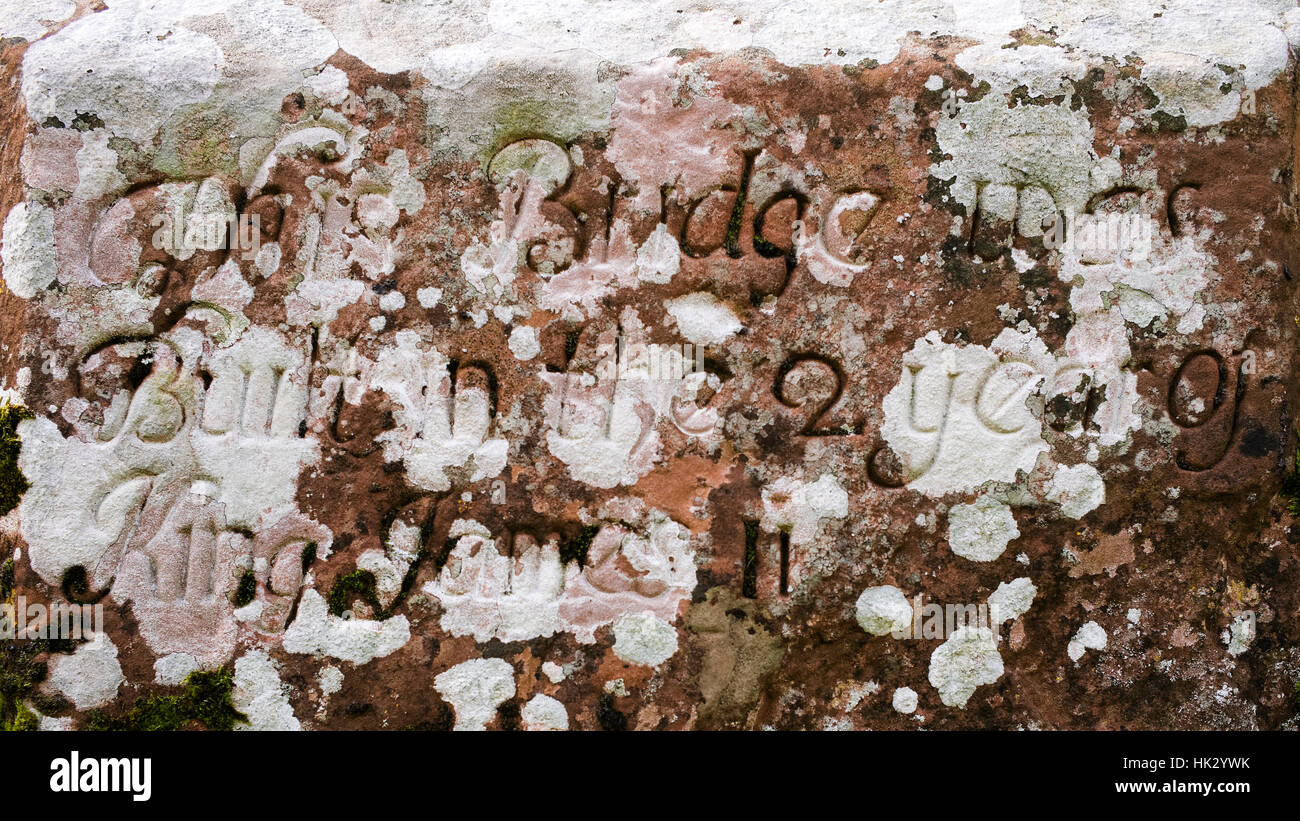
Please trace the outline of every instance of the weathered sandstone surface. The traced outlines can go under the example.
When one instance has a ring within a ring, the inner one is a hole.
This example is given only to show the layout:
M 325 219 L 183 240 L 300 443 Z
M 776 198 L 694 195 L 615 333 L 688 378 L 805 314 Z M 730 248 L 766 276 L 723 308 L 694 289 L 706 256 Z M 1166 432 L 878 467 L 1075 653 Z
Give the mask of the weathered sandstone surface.
M 463 729 L 1294 728 L 1300 684 L 1300 528 L 1295 519 L 1296 188 L 1295 3 L 970 2 L 409 2 L 282 0 L 162 3 L 0 1 L 0 275 L 0 595 L 30 632 L 3 639 L 0 720 L 13 727 L 453 728 Z M 72 640 L 30 633 L 72 604 L 102 614 L 102 634 Z

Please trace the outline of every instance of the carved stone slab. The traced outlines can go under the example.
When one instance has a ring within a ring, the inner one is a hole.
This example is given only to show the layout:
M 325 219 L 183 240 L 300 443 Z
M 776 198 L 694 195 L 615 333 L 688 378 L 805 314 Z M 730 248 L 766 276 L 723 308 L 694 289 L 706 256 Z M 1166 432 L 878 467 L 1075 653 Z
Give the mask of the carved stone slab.
M 544 12 L 529 5 L 239 2 L 216 13 L 113 5 L 18 13 L 3 32 L 0 342 L 4 600 L 33 633 L 6 644 L 7 668 L 43 671 L 2 709 L 5 723 L 68 728 L 130 726 L 146 693 L 180 693 L 195 674 L 226 682 L 241 719 L 258 728 L 1294 728 L 1300 645 L 1293 403 L 1297 330 L 1294 45 L 1300 18 L 1253 2 L 1227 22 L 1186 1 L 1154 16 L 1121 3 L 976 15 L 961 2 L 929 10 L 846 4 L 807 19 L 776 3 L 672 9 L 621 2 Z M 65 613 L 102 618 L 95 636 L 52 636 Z

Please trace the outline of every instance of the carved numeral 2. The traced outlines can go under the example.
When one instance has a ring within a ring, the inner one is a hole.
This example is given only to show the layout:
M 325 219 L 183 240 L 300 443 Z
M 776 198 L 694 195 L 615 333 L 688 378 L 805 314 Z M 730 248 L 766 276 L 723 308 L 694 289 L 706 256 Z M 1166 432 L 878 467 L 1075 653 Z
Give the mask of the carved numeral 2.
M 799 434 L 805 436 L 834 436 L 845 435 L 851 432 L 843 427 L 833 428 L 826 425 L 825 418 L 841 397 L 845 380 L 839 365 L 834 360 L 819 354 L 796 354 L 787 359 L 779 369 L 773 387 L 774 394 L 781 403 L 792 408 L 809 407 L 811 411 Z M 833 384 L 829 391 L 821 390 L 816 393 L 826 395 L 820 401 L 809 391 L 802 397 L 792 394 L 804 379 L 810 378 L 811 373 L 817 371 L 828 372 Z

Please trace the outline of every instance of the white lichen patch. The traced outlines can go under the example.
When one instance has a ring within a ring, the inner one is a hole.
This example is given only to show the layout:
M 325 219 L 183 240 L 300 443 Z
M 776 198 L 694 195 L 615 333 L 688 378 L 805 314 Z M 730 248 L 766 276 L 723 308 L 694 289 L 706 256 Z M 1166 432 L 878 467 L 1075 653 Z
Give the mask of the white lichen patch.
M 438 675 L 434 680 L 434 688 L 453 708 L 456 720 L 453 729 L 458 731 L 473 730 L 485 730 L 487 725 L 495 716 L 500 705 L 515 695 L 516 689 L 513 667 L 503 659 L 474 659 L 461 663 Z
M 0 260 L 3 264 L 4 283 L 11 292 L 25 299 L 31 299 L 54 282 L 57 275 L 54 239 L 54 213 L 50 208 L 35 202 L 20 202 L 11 209 L 3 224 L 3 233 L 0 239 Z
M 913 619 L 913 610 L 905 595 L 898 588 L 891 585 L 885 585 L 866 588 L 857 600 L 855 611 L 858 624 L 868 633 L 879 636 L 894 632 L 899 632 L 909 629 Z
M 384 311 L 398 311 L 405 307 L 406 301 L 404 296 L 399 291 L 393 290 L 381 296 L 379 300 L 379 308 Z
M 1183 334 L 1194 333 L 1204 325 L 1208 307 L 1204 296 L 1216 273 L 1215 257 L 1205 249 L 1209 229 L 1185 232 L 1175 238 L 1159 214 L 1162 201 L 1146 198 L 1134 212 L 1105 214 L 1081 232 L 1077 231 L 1060 252 L 1058 277 L 1071 285 L 1070 305 L 1076 319 L 1066 338 L 1065 353 L 1073 367 L 1065 376 L 1077 383 L 1085 373 L 1089 387 L 1106 391 L 1093 419 L 1098 428 L 1097 443 L 1104 447 L 1122 443 L 1143 424 L 1138 411 L 1137 375 L 1127 366 L 1131 357 L 1130 328 L 1153 326 Z M 1077 427 L 1069 432 L 1079 436 L 1083 431 Z
M 665 304 L 667 311 L 675 319 L 680 333 L 689 341 L 698 345 L 718 345 L 741 330 L 743 325 L 732 309 L 707 292 L 697 292 L 669 300 Z
M 842 711 L 847 712 L 855 710 L 866 698 L 878 692 L 881 686 L 875 681 L 857 681 L 850 680 L 841 682 L 835 686 L 835 694 L 831 705 Z
M 71 655 L 55 654 L 51 656 L 49 673 L 45 686 L 55 692 L 66 696 L 79 711 L 106 704 L 116 698 L 119 688 L 125 681 L 116 646 L 107 635 L 97 634 L 92 640 L 80 645 Z
M 506 439 L 492 436 L 492 405 L 487 386 L 458 387 L 453 385 L 447 357 L 435 349 L 423 350 L 417 333 L 403 330 L 396 335 L 396 345 L 381 352 L 371 374 L 372 387 L 387 394 L 400 408 L 394 412 L 396 426 L 375 438 L 384 445 L 385 458 L 389 461 L 403 461 L 411 482 L 427 490 L 442 491 L 450 488 L 453 470 L 468 469 L 470 481 L 495 477 L 505 468 L 508 448 Z
M 1242 614 L 1235 617 L 1229 628 L 1223 631 L 1223 640 L 1230 655 L 1237 656 L 1245 652 L 1255 640 L 1256 634 L 1256 622 L 1254 614 Z
M 1087 223 L 1065 221 L 1058 279 L 1072 285 L 1069 304 L 1083 325 L 1067 335 L 1067 349 L 1082 362 L 1094 367 L 1123 365 L 1118 346 L 1113 352 L 1107 350 L 1106 330 L 1112 322 L 1122 320 L 1143 328 L 1156 321 L 1181 333 L 1192 333 L 1203 325 L 1206 307 L 1201 302 L 1203 293 L 1215 275 L 1216 258 L 1205 249 L 1206 236 L 1191 230 L 1175 238 L 1159 217 L 1158 203 L 1147 200 L 1136 211 L 1100 215 Z M 1127 339 L 1110 345 L 1126 345 Z
M 839 227 L 846 217 L 857 217 L 859 221 L 870 221 L 881 204 L 881 198 L 868 190 L 837 195 L 823 186 L 814 191 L 811 206 L 814 215 L 820 215 L 820 224 L 815 231 L 800 229 L 796 236 L 798 258 L 817 282 L 838 287 L 848 287 L 857 275 L 869 271 L 871 262 L 862 258 L 856 247 L 858 237 L 855 232 L 845 233 Z
M 954 505 L 948 512 L 948 542 L 954 554 L 973 561 L 987 562 L 996 559 L 1002 555 L 1009 543 L 1020 535 L 1015 519 L 1009 506 L 987 494 L 970 504 Z
M 630 691 L 629 691 L 623 678 L 619 678 L 605 682 L 603 687 L 603 691 L 616 697 L 621 698 L 628 696 Z
M 82 134 L 82 147 L 76 153 L 77 184 L 73 194 L 76 199 L 92 202 L 109 195 L 121 192 L 128 187 L 128 180 L 118 169 L 119 154 L 107 145 L 110 139 L 107 132 L 98 129 Z
M 917 708 L 919 701 L 919 697 L 915 690 L 909 687 L 900 687 L 895 690 L 891 702 L 894 709 L 901 714 L 908 715 L 914 713 Z
M 1001 43 L 985 43 L 964 49 L 955 57 L 954 62 L 964 71 L 972 75 L 975 83 L 988 82 L 993 90 L 1001 94 L 1023 85 L 1030 97 L 1052 97 L 1063 93 L 1074 94 L 1073 82 L 1083 78 L 1088 68 L 1087 61 L 1059 47 L 1043 44 L 1022 45 L 1015 48 L 1007 48 Z
M 365 664 L 376 658 L 386 657 L 404 646 L 411 638 L 409 623 L 404 614 L 380 621 L 355 618 L 347 619 L 329 614 L 325 599 L 316 591 L 308 588 L 303 594 L 296 618 L 284 635 L 282 646 L 287 652 L 327 656 L 356 664 Z
M 23 90 L 29 115 L 38 122 L 54 117 L 70 125 L 80 112 L 94 112 L 110 131 L 138 143 L 149 142 L 165 119 L 181 107 L 203 101 L 212 93 L 220 77 L 225 58 L 215 39 L 183 27 L 161 38 L 168 21 L 137 16 L 130 7 L 87 16 L 66 26 L 59 33 L 33 44 L 24 55 Z M 116 93 L 122 87 L 136 90 L 128 98 Z
M 515 358 L 521 361 L 528 361 L 539 355 L 541 350 L 536 329 L 528 326 L 521 326 L 513 329 L 508 340 L 509 347 Z
M 442 289 L 434 287 L 424 287 L 417 290 L 417 300 L 421 307 L 428 309 L 432 309 L 438 305 L 442 296 Z
M 319 556 L 328 556 L 331 533 L 296 511 L 297 478 L 302 467 L 320 458 L 316 439 L 299 435 L 307 403 L 303 354 L 271 329 L 249 328 L 238 341 L 219 348 L 193 329 L 181 329 L 157 343 L 125 343 L 117 349 L 131 358 L 152 352 L 153 369 L 138 387 L 103 396 L 102 421 L 81 424 L 66 438 L 48 418 L 23 421 L 20 466 L 31 485 L 20 505 L 21 526 L 33 569 L 51 584 L 59 584 L 68 567 L 83 565 L 95 590 L 110 587 L 115 602 L 130 602 L 144 639 L 154 654 L 189 653 L 207 670 L 230 660 L 238 631 L 229 594 L 238 578 L 236 567 L 261 554 L 263 578 L 277 568 L 281 591 L 260 593 L 256 629 L 270 634 L 282 631 L 301 580 L 301 570 L 290 572 L 307 542 L 316 542 Z M 184 375 L 196 372 L 201 361 L 213 377 L 208 385 Z M 191 536 L 206 541 L 191 559 Z M 91 360 L 84 367 L 91 372 L 101 364 Z
M 594 642 L 596 629 L 631 614 L 649 614 L 667 625 L 676 618 L 679 602 L 691 595 L 696 582 L 695 555 L 687 529 L 655 509 L 640 514 L 623 510 L 620 523 L 602 525 L 591 542 L 586 563 L 561 562 L 556 537 L 540 542 L 525 534 L 515 535 L 513 545 L 501 544 L 484 526 L 472 520 L 456 520 L 448 534 L 456 542 L 436 580 L 424 585 L 424 591 L 438 600 L 443 608 L 440 626 L 453 635 L 471 635 L 481 643 L 496 637 L 504 641 L 528 640 L 568 630 L 582 643 Z
M 262 650 L 251 650 L 236 660 L 231 695 L 231 704 L 248 718 L 247 724 L 236 724 L 237 729 L 267 731 L 295 731 L 301 729 L 300 721 L 295 717 L 288 697 L 290 689 L 281 679 L 275 662 Z
M 961 626 L 931 654 L 928 681 L 937 689 L 945 706 L 963 708 L 979 686 L 996 682 L 1004 672 L 1003 662 L 997 648 L 994 634 L 990 629 Z
M 660 223 L 638 250 L 636 258 L 636 271 L 638 279 L 649 283 L 660 284 L 667 284 L 680 269 L 681 250 L 676 238 L 669 233 L 665 224 Z
M 485 642 L 494 637 L 512 641 L 551 635 L 563 628 L 558 608 L 565 589 L 565 570 L 560 560 L 557 541 L 552 540 L 539 545 L 532 537 L 522 536 L 503 552 L 488 529 L 473 520 L 456 520 L 448 534 L 455 544 L 436 580 L 425 585 L 424 590 L 443 604 L 441 627 L 454 635 L 473 635 L 476 641 Z
M 884 64 L 894 59 L 909 33 L 924 37 L 945 34 L 999 46 L 1007 43 L 1009 32 L 1029 26 L 1056 33 L 1057 41 L 1084 54 L 1121 58 L 1134 55 L 1150 64 L 1182 57 L 1198 64 L 1242 66 L 1253 89 L 1286 66 L 1282 18 L 1277 7 L 1254 1 L 1242 3 L 1231 17 L 1204 18 L 1216 9 L 1196 0 L 1168 4 L 1158 18 L 1131 4 L 1109 0 L 1080 8 L 1067 4 L 983 4 L 960 2 L 940 6 L 905 3 L 864 4 L 839 0 L 818 6 L 817 13 L 774 0 L 696 6 L 611 0 L 595 16 L 581 5 L 479 4 L 380 4 L 368 11 L 363 26 L 349 8 L 315 3 L 307 8 L 335 34 L 341 48 L 382 72 L 419 71 L 437 91 L 491 89 L 496 65 L 528 59 L 559 62 L 555 55 L 581 54 L 613 64 L 632 64 L 663 56 L 674 49 L 726 52 L 758 46 L 787 64 L 856 64 L 868 58 Z M 21 19 L 46 19 L 30 13 Z
M 677 631 L 673 626 L 650 613 L 626 615 L 614 622 L 615 641 L 613 648 L 615 655 L 625 662 L 656 667 L 671 658 L 678 650 Z
M 1097 187 L 1097 177 L 1103 173 L 1093 148 L 1093 128 L 1085 109 L 1072 110 L 1068 104 L 1020 105 L 1010 109 L 1002 94 L 991 93 L 974 102 L 962 103 L 954 117 L 940 117 L 935 128 L 941 152 L 952 157 L 931 167 L 930 175 L 942 180 L 953 180 L 950 193 L 973 215 L 978 200 L 980 212 L 987 217 L 1016 222 L 1026 237 L 1042 234 L 1042 221 L 1057 209 L 1072 213 L 1081 212 Z
M 267 183 L 281 158 L 315 145 L 331 145 L 342 157 L 333 165 L 351 173 L 346 184 L 312 175 L 305 181 L 312 194 L 312 205 L 298 228 L 297 253 L 284 264 L 294 274 L 294 287 L 285 299 L 286 317 L 291 325 L 304 328 L 328 326 L 343 309 L 364 300 L 373 300 L 381 310 L 396 310 L 405 305 L 406 295 L 387 289 L 376 300 L 366 283 L 392 275 L 405 254 L 406 231 L 396 225 L 402 213 L 415 214 L 424 206 L 424 188 L 412 175 L 405 150 L 390 151 L 384 163 L 355 168 L 367 139 L 364 129 L 334 119 L 316 125 L 306 124 L 286 134 L 270 148 L 256 173 L 251 189 L 255 192 Z M 386 316 L 372 316 L 368 323 L 377 332 L 387 324 Z
M 1042 425 L 1027 405 L 1027 399 L 1055 369 L 1055 362 L 1037 337 L 1005 328 L 989 347 L 944 343 L 937 331 L 917 340 L 912 350 L 904 354 L 900 381 L 882 400 L 885 419 L 881 434 L 900 460 L 908 486 L 928 496 L 973 490 L 988 482 L 1015 482 L 1018 473 L 1028 473 L 1048 446 L 1042 436 Z
M 385 607 L 391 606 L 399 592 L 408 570 L 419 553 L 419 529 L 396 520 L 390 528 L 384 543 L 384 550 L 370 549 L 362 552 L 357 561 L 357 569 L 371 572 L 376 578 L 376 595 L 380 604 Z
M 1029 610 L 1038 590 L 1028 577 L 1021 577 L 1009 582 L 1000 583 L 995 591 L 988 598 L 991 619 L 994 628 L 1007 621 L 1014 621 Z
M 1140 55 L 1143 80 L 1159 98 L 1158 109 L 1174 116 L 1185 116 L 1190 126 L 1206 126 L 1234 118 L 1241 107 L 1243 92 L 1260 88 L 1284 70 L 1288 57 L 1288 43 L 1276 6 L 1251 0 L 1238 5 L 1231 16 L 1220 15 L 1216 6 L 1204 0 L 1183 0 L 1166 4 L 1157 17 L 1137 5 L 1119 0 L 1108 0 L 1085 8 L 1063 4 L 1037 6 L 1031 18 L 1040 30 L 1054 30 L 1056 42 L 1077 52 L 1118 57 Z M 1226 94 L 1223 85 L 1231 85 Z
M 337 667 L 333 665 L 325 665 L 318 671 L 317 680 L 322 695 L 327 697 L 339 692 L 342 688 L 344 677 L 343 672 Z
M 73 726 L 74 720 L 71 716 L 59 718 L 41 715 L 40 718 L 39 730 L 43 732 L 68 732 L 74 730 Z
M 1107 633 L 1101 626 L 1094 621 L 1087 621 L 1069 641 L 1067 647 L 1067 653 L 1071 660 L 1077 662 L 1088 649 L 1103 650 L 1107 645 Z
M 411 72 L 422 79 L 431 123 L 439 123 L 439 146 L 474 155 L 491 141 L 489 122 L 514 99 L 536 100 L 544 118 L 534 126 L 566 142 L 608 128 L 614 82 L 599 66 L 645 63 L 677 49 L 727 52 L 758 46 L 787 64 L 853 64 L 868 58 L 884 64 L 894 59 L 907 36 L 956 35 L 1000 49 L 1011 31 L 1030 26 L 1052 33 L 1059 46 L 1023 45 L 1006 62 L 1025 62 L 1031 94 L 1048 93 L 1052 71 L 1073 78 L 1071 62 L 1093 57 L 1136 58 L 1163 111 L 1202 126 L 1229 119 L 1240 106 L 1243 93 L 1266 85 L 1287 66 L 1287 21 L 1278 6 L 1246 1 L 1227 18 L 1200 0 L 1167 4 L 1158 17 L 1116 0 L 1081 8 L 1058 4 L 996 8 L 833 1 L 814 14 L 775 0 L 761 0 L 733 8 L 619 1 L 602 4 L 599 15 L 575 5 L 374 4 L 362 16 L 345 4 L 315 3 L 302 7 L 273 0 L 232 0 L 213 8 L 168 4 L 119 4 L 83 17 L 41 41 L 40 37 L 73 12 L 71 2 L 21 3 L 0 22 L 6 35 L 34 40 L 22 67 L 27 110 L 36 122 L 57 115 L 67 124 L 80 112 L 96 112 L 113 133 L 146 143 L 171 114 L 195 103 L 232 111 L 227 119 L 249 121 L 247 137 L 272 120 L 282 97 L 298 87 L 333 105 L 346 90 L 333 67 L 318 67 L 339 48 L 381 72 Z M 961 55 L 957 64 L 1000 89 L 999 63 L 987 55 Z M 136 88 L 131 101 L 114 100 L 114 88 Z
M 158 136 L 160 164 L 171 169 L 179 165 L 177 138 L 163 124 L 185 108 L 202 105 L 230 126 L 229 142 L 233 147 L 275 128 L 280 100 L 302 86 L 303 72 L 319 65 L 338 49 L 338 42 L 327 28 L 304 11 L 279 0 L 236 0 L 209 8 L 190 4 L 117 4 L 80 17 L 27 49 L 23 59 L 22 90 L 30 117 L 40 123 L 53 116 L 70 126 L 80 114 L 94 114 L 109 133 L 148 147 Z M 132 88 L 130 96 L 119 93 L 122 88 Z
M 1104 482 L 1096 468 L 1085 463 L 1080 465 L 1058 467 L 1047 492 L 1047 499 L 1060 505 L 1062 511 L 1066 516 L 1077 519 L 1082 517 L 1102 504 L 1105 499 L 1105 489 Z
M 569 719 L 567 711 L 563 703 L 553 697 L 540 693 L 533 696 L 522 708 L 521 716 L 527 731 L 563 731 L 569 729 Z
M 845 519 L 848 514 L 848 495 L 833 475 L 823 474 L 814 482 L 806 482 L 790 477 L 781 477 L 762 489 L 763 514 L 760 525 L 767 532 L 787 531 L 790 535 L 791 544 L 804 544 L 816 539 L 827 521 Z
M 59 24 L 72 16 L 77 10 L 76 3 L 71 0 L 22 0 L 18 2 L 11 1 L 3 3 L 3 13 L 0 13 L 0 38 L 19 38 L 31 41 L 38 40 Z
M 547 424 L 546 441 L 549 452 L 565 464 L 575 480 L 603 489 L 633 484 L 652 470 L 659 457 L 662 443 L 659 426 L 670 422 L 679 432 L 714 442 L 719 419 L 716 410 L 697 406 L 696 400 L 704 384 L 717 388 L 717 376 L 696 369 L 682 346 L 646 343 L 646 330 L 634 309 L 626 309 L 620 316 L 621 337 L 612 328 L 598 336 L 596 350 L 598 361 L 590 371 L 552 372 L 541 368 L 538 376 L 549 386 L 543 409 Z
M 654 426 L 659 417 L 646 394 L 653 390 L 648 380 L 618 379 L 614 384 L 612 401 L 595 389 L 595 380 L 550 373 L 542 375 L 553 385 L 548 403 L 547 417 L 555 422 L 547 433 L 547 445 L 552 454 L 567 465 L 573 478 L 595 487 L 608 489 L 621 485 L 632 485 L 652 469 L 659 454 L 660 436 Z
M 186 653 L 172 653 L 157 659 L 154 664 L 155 676 L 155 683 L 168 686 L 176 686 L 182 684 L 189 674 L 199 669 L 198 661 L 191 655 Z

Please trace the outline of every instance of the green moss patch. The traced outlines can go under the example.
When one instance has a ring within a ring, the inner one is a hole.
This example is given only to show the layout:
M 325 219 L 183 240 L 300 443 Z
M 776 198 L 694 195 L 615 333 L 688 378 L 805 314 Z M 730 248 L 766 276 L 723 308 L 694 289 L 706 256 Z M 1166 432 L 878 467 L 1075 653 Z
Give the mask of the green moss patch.
M 37 687 L 48 676 L 48 663 L 40 658 L 50 652 L 71 652 L 75 644 L 69 640 L 50 640 L 43 639 L 31 641 L 7 641 L 0 645 L 0 731 L 36 729 L 40 721 L 24 702 L 30 700 L 37 703 L 39 709 L 43 709 Z
M 34 418 L 32 412 L 26 408 L 5 403 L 0 405 L 0 517 L 15 509 L 30 484 L 18 467 L 18 458 L 21 448 L 21 442 L 16 429 L 21 420 Z
M 229 668 L 224 667 L 215 671 L 195 671 L 184 680 L 184 693 L 176 695 L 149 694 L 141 698 L 122 716 L 110 718 L 98 711 L 91 714 L 87 728 L 93 730 L 167 731 L 182 730 L 195 721 L 210 730 L 232 730 L 236 723 L 247 722 L 247 717 L 235 709 L 231 701 L 233 674 Z
M 590 547 L 595 537 L 599 532 L 601 526 L 592 524 L 584 527 L 575 538 L 563 542 L 559 547 L 559 553 L 562 564 L 566 564 L 570 561 L 577 560 L 580 566 L 585 566 Z
M 421 547 L 412 561 L 404 577 L 400 588 L 389 607 L 385 608 L 378 598 L 377 581 L 373 573 L 367 570 L 355 570 L 336 579 L 326 599 L 330 614 L 338 616 L 351 609 L 356 601 L 360 600 L 369 606 L 375 618 L 382 620 L 392 617 L 397 609 L 408 597 L 413 587 L 420 568 L 429 555 L 428 549 Z M 314 560 L 315 544 L 308 546 Z M 304 553 L 304 568 L 309 564 Z
M 359 599 L 369 605 L 376 614 L 384 610 L 378 599 L 376 578 L 372 572 L 365 570 L 356 570 L 337 578 L 327 597 L 328 610 L 331 615 L 340 616 L 346 611 L 352 608 L 354 602 Z
M 233 604 L 237 607 L 243 607 L 249 604 L 254 600 L 257 589 L 257 584 L 255 576 L 251 570 L 247 570 L 241 575 L 235 594 Z

